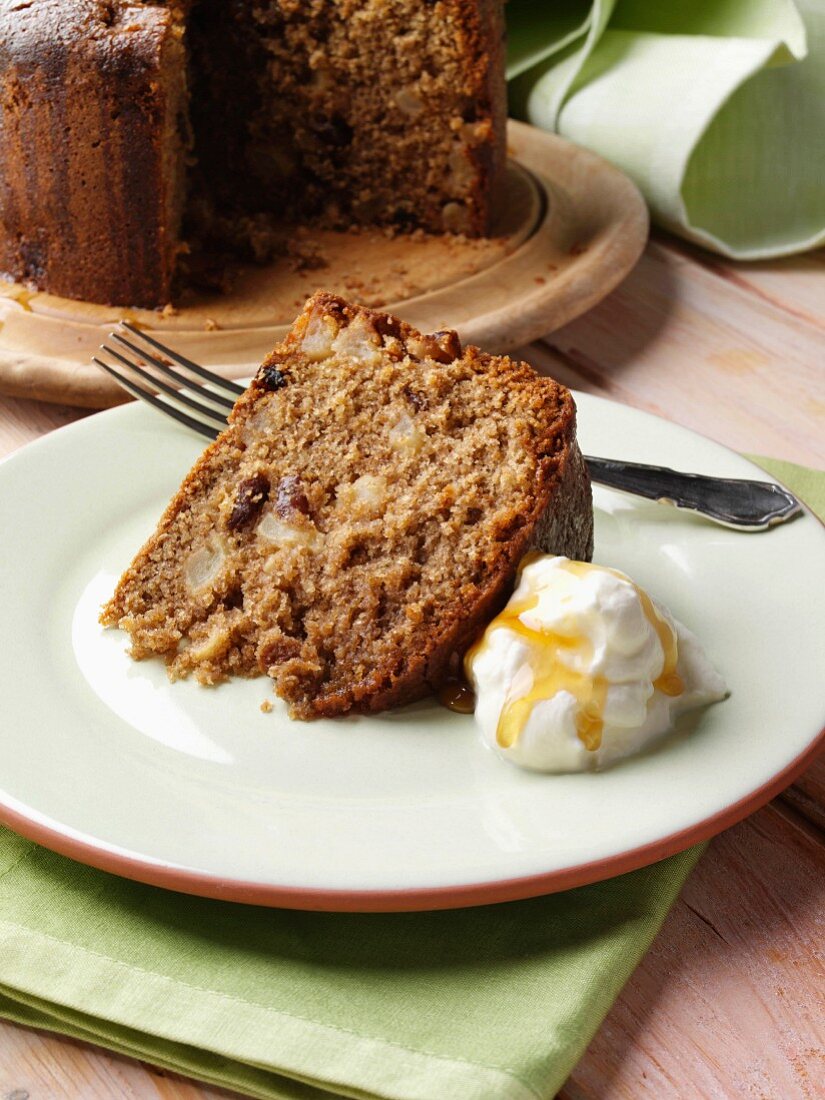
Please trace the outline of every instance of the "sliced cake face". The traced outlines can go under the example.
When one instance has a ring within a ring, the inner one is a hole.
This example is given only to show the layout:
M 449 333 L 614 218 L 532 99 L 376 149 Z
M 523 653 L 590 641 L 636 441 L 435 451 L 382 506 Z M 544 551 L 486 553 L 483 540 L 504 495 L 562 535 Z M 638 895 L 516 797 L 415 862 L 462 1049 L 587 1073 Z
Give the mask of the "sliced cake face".
M 58 295 L 108 303 L 162 305 L 170 300 L 184 200 L 186 83 L 186 65 L 181 12 L 160 5 L 96 0 L 43 0 L 30 4 L 0 0 L 0 272 Z
M 498 0 L 311 0 L 278 0 L 265 4 L 200 0 L 191 14 L 190 37 L 194 61 L 193 106 L 200 179 L 224 211 L 241 202 L 249 210 L 270 210 L 335 226 L 376 223 L 479 235 L 488 228 L 491 201 L 504 161 L 503 4 Z
M 131 632 L 135 657 L 163 654 L 174 677 L 192 674 L 208 684 L 230 675 L 268 672 L 297 717 L 378 709 L 419 697 L 458 672 L 461 654 L 507 597 L 519 559 L 532 546 L 586 560 L 592 549 L 592 512 L 587 474 L 575 441 L 575 408 L 568 392 L 524 365 L 461 347 L 454 332 L 422 335 L 396 319 L 320 294 L 311 299 L 286 341 L 273 352 L 234 409 L 229 429 L 200 458 L 104 611 L 103 621 Z

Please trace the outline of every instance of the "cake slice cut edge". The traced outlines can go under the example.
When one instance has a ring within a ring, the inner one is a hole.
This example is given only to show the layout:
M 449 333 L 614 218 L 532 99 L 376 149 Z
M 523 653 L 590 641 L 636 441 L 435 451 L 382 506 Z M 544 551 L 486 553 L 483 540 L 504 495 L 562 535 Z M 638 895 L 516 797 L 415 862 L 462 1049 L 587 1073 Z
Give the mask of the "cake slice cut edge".
M 101 623 L 128 631 L 133 658 L 163 656 L 172 679 L 191 675 L 204 684 L 267 673 L 297 719 L 381 710 L 423 697 L 459 673 L 462 654 L 509 597 L 520 559 L 532 548 L 588 561 L 592 553 L 593 513 L 588 473 L 575 439 L 575 404 L 568 390 L 523 363 L 461 345 L 455 331 L 422 334 L 397 318 L 320 291 L 310 298 L 285 340 L 269 355 L 230 415 L 229 427 L 198 459 L 101 613 Z

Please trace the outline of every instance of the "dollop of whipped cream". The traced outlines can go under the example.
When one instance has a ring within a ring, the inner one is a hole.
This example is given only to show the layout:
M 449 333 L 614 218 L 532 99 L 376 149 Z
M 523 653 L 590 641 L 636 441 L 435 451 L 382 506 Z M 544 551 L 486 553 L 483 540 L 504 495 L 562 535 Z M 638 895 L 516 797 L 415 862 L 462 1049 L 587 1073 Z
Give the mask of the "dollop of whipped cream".
M 628 577 L 618 570 L 534 553 L 524 560 L 515 592 L 501 614 L 493 620 L 465 658 L 465 670 L 476 694 L 475 718 L 486 742 L 504 757 L 525 768 L 555 773 L 592 770 L 634 753 L 671 728 L 679 713 L 725 698 L 727 686 L 705 656 L 696 637 Z

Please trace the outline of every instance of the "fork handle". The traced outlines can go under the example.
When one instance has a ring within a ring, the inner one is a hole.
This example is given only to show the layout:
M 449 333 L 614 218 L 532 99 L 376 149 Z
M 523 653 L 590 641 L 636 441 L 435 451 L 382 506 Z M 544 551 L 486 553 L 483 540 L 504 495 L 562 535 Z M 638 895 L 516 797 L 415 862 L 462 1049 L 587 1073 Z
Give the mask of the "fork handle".
M 759 531 L 786 521 L 801 512 L 802 505 L 789 491 L 776 484 L 754 480 L 721 478 L 676 471 L 672 468 L 585 456 L 592 480 L 621 491 L 697 513 L 723 525 L 740 530 Z

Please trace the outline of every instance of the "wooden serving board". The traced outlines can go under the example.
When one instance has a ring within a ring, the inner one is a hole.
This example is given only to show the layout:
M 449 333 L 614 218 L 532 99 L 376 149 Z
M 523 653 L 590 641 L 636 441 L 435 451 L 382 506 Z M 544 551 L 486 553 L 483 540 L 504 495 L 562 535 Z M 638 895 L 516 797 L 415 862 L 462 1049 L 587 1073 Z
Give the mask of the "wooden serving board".
M 508 177 L 492 238 L 478 241 L 418 234 L 392 237 L 377 229 L 346 233 L 306 230 L 297 241 L 297 255 L 281 257 L 270 265 L 242 268 L 230 294 L 193 294 L 165 311 L 126 309 L 61 298 L 11 283 L 0 286 L 0 393 L 93 408 L 107 407 L 128 399 L 121 389 L 89 361 L 109 332 L 122 318 L 132 321 L 182 353 L 230 378 L 249 375 L 285 332 L 307 296 L 322 287 L 368 305 L 386 306 L 423 331 L 456 328 L 463 340 L 495 352 L 506 351 L 551 332 L 593 306 L 625 276 L 638 259 L 647 237 L 647 211 L 640 193 L 626 176 L 592 153 L 544 131 L 511 120 L 508 127 Z

